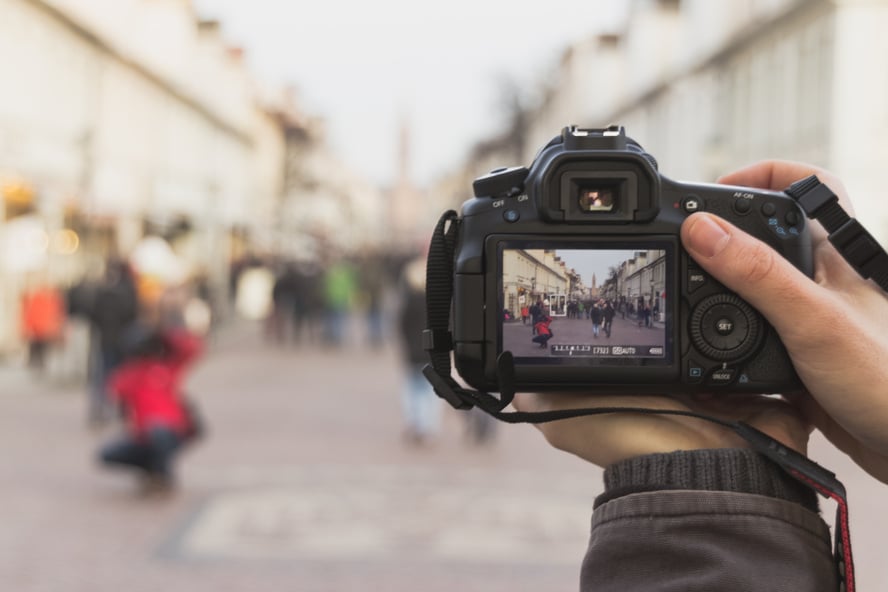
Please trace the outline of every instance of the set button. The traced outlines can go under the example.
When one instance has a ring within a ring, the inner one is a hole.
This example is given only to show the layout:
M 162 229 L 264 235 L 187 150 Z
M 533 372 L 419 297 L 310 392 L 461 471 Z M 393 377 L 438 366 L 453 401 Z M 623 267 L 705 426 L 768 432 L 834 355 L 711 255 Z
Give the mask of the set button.
M 692 313 L 690 321 L 690 335 L 696 350 L 711 359 L 725 362 L 740 361 L 757 346 L 761 333 L 756 312 L 745 302 L 735 295 L 726 293 L 708 297 L 699 303 Z

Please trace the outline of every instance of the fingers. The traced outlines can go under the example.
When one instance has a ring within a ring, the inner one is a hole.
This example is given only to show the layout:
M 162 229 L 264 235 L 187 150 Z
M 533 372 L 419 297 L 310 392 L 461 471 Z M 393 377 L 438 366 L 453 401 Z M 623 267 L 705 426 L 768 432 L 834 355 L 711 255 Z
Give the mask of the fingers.
M 687 219 L 681 228 L 681 237 L 686 250 L 709 274 L 739 295 L 764 315 L 784 338 L 784 342 L 812 338 L 810 328 L 820 328 L 816 323 L 808 322 L 800 323 L 795 311 L 804 311 L 807 316 L 813 311 L 828 312 L 841 309 L 830 304 L 831 297 L 827 291 L 806 276 L 770 247 L 717 216 L 697 212 Z
M 783 189 L 798 180 L 814 174 L 819 175 L 830 175 L 826 171 L 806 164 L 776 160 L 770 160 L 753 164 L 718 178 L 718 183 L 768 189 Z
M 828 171 L 806 164 L 788 161 L 774 160 L 769 160 L 756 163 L 720 177 L 717 182 L 721 184 L 776 190 L 783 190 L 795 182 L 811 175 L 815 175 L 838 195 L 843 206 L 852 216 L 853 209 L 847 196 L 846 190 L 841 180 Z
M 804 415 L 809 422 L 822 432 L 825 437 L 840 450 L 844 452 L 866 471 L 884 483 L 888 483 L 888 455 L 879 453 L 880 446 L 867 447 L 856 437 L 843 428 L 814 398 L 807 394 L 798 394 L 787 397 Z

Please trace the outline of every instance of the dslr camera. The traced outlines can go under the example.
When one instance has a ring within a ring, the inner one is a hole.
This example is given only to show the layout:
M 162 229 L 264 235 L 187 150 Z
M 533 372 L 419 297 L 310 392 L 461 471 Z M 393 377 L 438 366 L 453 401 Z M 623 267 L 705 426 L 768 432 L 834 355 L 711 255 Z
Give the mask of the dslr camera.
M 808 276 L 814 275 L 811 240 L 806 218 L 796 201 L 784 193 L 713 184 L 677 182 L 659 174 L 656 160 L 617 126 L 600 129 L 567 128 L 540 150 L 530 167 L 499 168 L 473 182 L 474 198 L 463 203 L 452 248 L 452 346 L 456 368 L 463 380 L 482 391 L 496 391 L 502 384 L 502 354 L 510 352 L 509 387 L 518 390 L 578 388 L 586 392 L 693 393 L 762 393 L 794 391 L 802 386 L 775 331 L 753 307 L 705 273 L 682 248 L 679 236 L 681 223 L 698 210 L 716 214 L 771 246 Z

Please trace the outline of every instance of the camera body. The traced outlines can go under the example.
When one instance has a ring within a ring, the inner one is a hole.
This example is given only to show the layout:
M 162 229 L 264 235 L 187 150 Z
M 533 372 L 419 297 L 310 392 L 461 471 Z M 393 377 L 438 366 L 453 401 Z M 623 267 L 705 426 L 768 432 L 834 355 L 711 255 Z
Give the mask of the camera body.
M 811 239 L 804 213 L 786 193 L 710 184 L 680 183 L 659 175 L 656 161 L 617 126 L 603 129 L 567 128 L 540 151 L 530 167 L 498 169 L 474 181 L 475 198 L 463 203 L 454 255 L 453 282 L 453 345 L 455 366 L 462 378 L 477 389 L 496 392 L 499 381 L 497 361 L 504 352 L 512 353 L 511 379 L 516 390 L 577 389 L 593 393 L 765 393 L 797 390 L 801 385 L 781 341 L 765 319 L 747 303 L 706 274 L 682 248 L 679 236 L 681 223 L 695 210 L 718 215 L 766 243 L 810 277 L 814 274 Z

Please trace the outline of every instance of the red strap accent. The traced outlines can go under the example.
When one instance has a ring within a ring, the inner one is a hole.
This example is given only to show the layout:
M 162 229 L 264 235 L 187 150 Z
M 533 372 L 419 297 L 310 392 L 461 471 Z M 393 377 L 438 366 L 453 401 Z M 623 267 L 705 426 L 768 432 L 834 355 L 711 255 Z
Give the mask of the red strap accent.
M 851 544 L 848 505 L 844 497 L 832 491 L 806 476 L 800 472 L 792 470 L 793 476 L 815 490 L 823 496 L 834 500 L 837 504 L 837 521 L 838 531 L 836 535 L 841 541 L 840 557 L 838 557 L 841 567 L 839 575 L 844 579 L 846 592 L 855 592 L 854 570 Z

